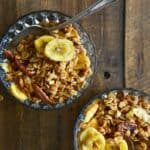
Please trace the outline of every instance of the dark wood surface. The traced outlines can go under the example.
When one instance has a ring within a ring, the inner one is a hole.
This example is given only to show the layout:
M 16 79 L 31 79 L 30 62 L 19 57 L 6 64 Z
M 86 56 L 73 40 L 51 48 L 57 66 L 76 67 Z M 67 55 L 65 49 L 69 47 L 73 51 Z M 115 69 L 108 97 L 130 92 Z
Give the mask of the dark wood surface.
M 150 1 L 148 0 L 142 0 L 144 1 L 138 0 L 127 0 L 126 5 L 126 16 L 126 36 L 125 41 L 126 45 L 125 50 L 125 60 L 126 64 L 125 68 L 126 86 L 129 87 L 137 88 L 145 91 L 150 94 Z
M 150 65 L 149 61 L 150 53 L 150 14 L 149 10 L 150 0 L 119 0 L 114 5 L 81 21 L 81 23 L 86 30 L 90 35 L 93 42 L 95 43 L 97 60 L 97 72 L 92 83 L 80 99 L 80 100 L 70 105 L 59 110 L 51 111 L 37 111 L 23 106 L 16 101 L 9 99 L 4 89 L 0 86 L 0 93 L 4 96 L 4 100 L 0 102 L 0 150 L 73 150 L 73 130 L 76 119 L 81 109 L 88 100 L 90 98 L 96 94 L 106 89 L 114 88 L 131 87 L 144 90 L 146 92 L 150 92 Z M 62 11 L 63 12 L 70 15 L 74 15 L 91 4 L 94 0 L 30 0 L 0 0 L 0 36 L 2 36 L 10 24 L 14 23 L 17 18 L 26 13 L 37 10 L 45 9 Z M 108 78 L 108 73 L 111 76 Z

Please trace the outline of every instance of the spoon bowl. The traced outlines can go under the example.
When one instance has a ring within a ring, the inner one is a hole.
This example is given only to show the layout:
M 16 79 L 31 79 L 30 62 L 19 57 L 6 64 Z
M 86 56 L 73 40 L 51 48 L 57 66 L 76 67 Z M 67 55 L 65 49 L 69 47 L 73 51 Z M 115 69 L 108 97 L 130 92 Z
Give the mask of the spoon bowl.
M 13 40 L 8 44 L 6 48 L 10 50 L 12 50 L 18 45 L 19 41 L 20 41 L 30 34 L 33 34 L 39 36 L 47 34 L 49 34 L 49 31 L 44 28 L 43 28 L 38 25 L 36 25 L 38 26 L 34 25 L 30 27 L 25 29 L 18 34 L 19 35 L 14 36 Z

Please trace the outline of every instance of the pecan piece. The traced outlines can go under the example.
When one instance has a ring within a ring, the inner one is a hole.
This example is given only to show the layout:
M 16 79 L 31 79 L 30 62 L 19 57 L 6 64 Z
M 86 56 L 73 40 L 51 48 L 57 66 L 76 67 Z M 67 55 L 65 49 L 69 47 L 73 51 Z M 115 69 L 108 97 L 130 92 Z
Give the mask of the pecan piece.
M 5 49 L 4 52 L 5 57 L 11 61 L 14 61 L 16 65 L 19 69 L 21 71 L 25 74 L 29 76 L 31 76 L 35 74 L 35 72 L 33 71 L 28 71 L 25 66 L 21 63 L 20 64 L 20 59 L 19 61 L 18 56 L 14 56 L 14 54 L 10 51 Z
M 10 51 L 5 49 L 4 52 L 5 57 L 11 61 L 14 61 L 16 65 L 19 69 L 21 71 L 25 74 L 29 76 L 31 76 L 35 74 L 35 72 L 33 71 L 28 71 L 25 66 L 21 63 L 20 64 L 20 59 L 19 61 L 18 56 L 14 56 L 14 54 Z
M 14 59 L 14 56 L 12 52 L 6 49 L 5 49 L 3 53 L 5 57 L 11 61 L 15 60 Z
M 19 69 L 21 71 L 25 74 L 29 76 L 31 76 L 35 74 L 35 72 L 33 71 L 28 71 L 25 66 L 21 63 L 20 64 L 20 60 L 16 57 L 18 56 L 15 56 L 15 63 Z
M 123 91 L 120 91 L 118 92 L 116 97 L 121 100 L 124 101 L 125 95 Z
M 64 33 L 66 33 L 71 32 L 72 28 L 72 24 L 68 25 L 65 27 L 59 30 L 62 31 Z
M 79 76 L 81 77 L 88 76 L 91 72 L 91 70 L 86 68 L 87 69 L 81 69 L 79 72 Z
M 52 102 L 47 95 L 38 85 L 34 84 L 33 83 L 33 87 L 35 92 L 38 97 L 46 103 L 51 104 Z

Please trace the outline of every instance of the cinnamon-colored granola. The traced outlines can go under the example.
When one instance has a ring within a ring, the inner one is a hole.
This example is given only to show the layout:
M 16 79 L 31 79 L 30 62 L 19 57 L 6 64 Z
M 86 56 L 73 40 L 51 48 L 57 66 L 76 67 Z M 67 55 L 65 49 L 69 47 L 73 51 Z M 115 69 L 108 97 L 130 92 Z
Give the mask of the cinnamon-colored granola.
M 81 150 L 84 149 L 83 144 L 87 144 L 86 142 L 80 141 L 81 137 L 80 136 L 82 132 L 91 127 L 94 128 L 105 137 L 106 141 L 106 145 L 108 146 L 107 141 L 113 140 L 117 137 L 121 137 L 125 140 L 128 136 L 130 140 L 131 139 L 135 146 L 135 150 L 148 150 L 149 146 L 148 142 L 150 141 L 150 106 L 149 102 L 141 97 L 132 95 L 125 94 L 125 93 L 121 91 L 116 95 L 112 92 L 109 93 L 107 97 L 102 100 L 100 99 L 96 99 L 93 103 L 88 106 L 84 112 L 84 118 L 82 122 L 80 123 L 79 128 L 80 130 L 78 134 L 78 140 L 79 146 Z M 87 133 L 87 137 L 88 135 L 90 133 Z M 84 135 L 85 137 L 85 132 Z
M 28 36 L 24 39 L 20 41 L 15 50 L 11 51 L 7 50 L 4 50 L 4 56 L 8 59 L 10 63 L 11 69 L 6 75 L 7 80 L 16 83 L 19 88 L 22 91 L 28 96 L 28 98 L 34 102 L 37 101 L 42 101 L 46 103 L 52 104 L 64 102 L 66 100 L 70 97 L 76 95 L 81 88 L 83 88 L 86 83 L 86 79 L 90 76 L 92 72 L 90 66 L 90 62 L 88 56 L 86 55 L 86 51 L 80 41 L 80 38 L 76 30 L 70 25 L 64 29 L 55 31 L 49 34 L 55 38 L 63 39 L 67 39 L 71 40 L 74 44 L 75 50 L 75 57 L 71 61 L 63 62 L 59 62 L 51 60 L 46 57 L 42 54 L 36 52 L 34 41 L 39 37 L 33 34 Z M 80 63 L 82 61 L 80 57 L 83 54 L 89 62 Z

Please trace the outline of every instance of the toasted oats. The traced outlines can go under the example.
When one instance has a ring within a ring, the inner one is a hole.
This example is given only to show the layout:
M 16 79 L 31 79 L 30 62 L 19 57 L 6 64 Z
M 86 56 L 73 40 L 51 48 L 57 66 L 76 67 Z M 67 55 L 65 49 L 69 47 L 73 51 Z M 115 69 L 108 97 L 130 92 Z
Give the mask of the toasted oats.
M 127 102 L 125 101 L 121 101 L 119 104 L 119 108 L 122 108 L 126 106 L 127 104 Z

